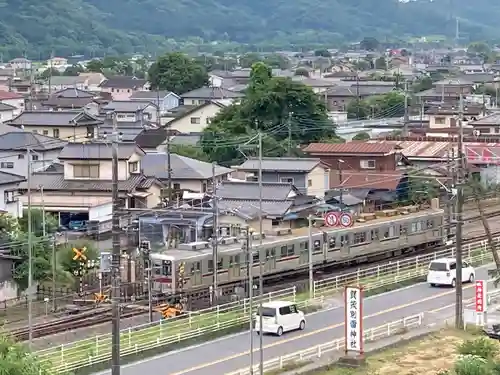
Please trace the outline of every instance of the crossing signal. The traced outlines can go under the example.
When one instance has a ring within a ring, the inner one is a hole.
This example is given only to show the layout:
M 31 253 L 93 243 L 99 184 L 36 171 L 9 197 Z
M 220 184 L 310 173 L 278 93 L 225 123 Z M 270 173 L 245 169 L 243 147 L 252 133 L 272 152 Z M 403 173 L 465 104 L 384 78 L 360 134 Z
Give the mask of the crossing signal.
M 108 300 L 108 296 L 104 294 L 100 293 L 94 293 L 94 299 L 97 304 L 99 304 L 107 301 Z

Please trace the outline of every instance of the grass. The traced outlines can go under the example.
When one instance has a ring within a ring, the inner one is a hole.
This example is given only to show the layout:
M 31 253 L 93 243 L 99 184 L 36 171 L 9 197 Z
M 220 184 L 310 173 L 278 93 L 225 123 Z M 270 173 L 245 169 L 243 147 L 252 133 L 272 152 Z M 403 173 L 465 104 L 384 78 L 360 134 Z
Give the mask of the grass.
M 247 329 L 248 323 L 245 319 L 248 315 L 242 304 L 230 311 L 217 313 L 216 311 L 200 314 L 193 313 L 190 317 L 185 317 L 166 320 L 151 327 L 135 331 L 131 330 L 121 333 L 121 350 L 136 349 L 141 352 L 139 357 L 144 358 L 154 354 L 159 349 L 163 352 L 214 338 L 223 336 L 229 333 L 240 331 Z M 104 354 L 110 355 L 111 349 L 111 335 L 104 335 L 99 338 L 94 337 L 46 350 L 37 353 L 41 360 L 49 362 L 56 368 L 65 364 L 71 365 L 88 361 L 92 357 L 102 356 Z M 392 274 L 376 277 L 371 277 L 359 280 L 361 285 L 366 287 L 365 296 L 369 296 L 379 294 L 417 283 L 424 280 L 423 273 L 413 270 L 406 273 Z M 223 326 L 222 329 L 193 338 L 189 335 L 197 330 L 215 328 L 217 323 Z M 309 292 L 295 294 L 295 301 L 300 302 L 309 299 Z M 165 344 L 151 350 L 146 348 L 153 346 L 160 341 Z M 483 253 L 480 249 L 472 254 L 476 257 Z M 229 327 L 223 325 L 235 321 L 235 326 Z M 384 283 L 389 283 L 388 285 L 376 286 Z M 282 300 L 287 298 L 277 296 Z M 480 263 L 485 264 L 487 259 Z M 339 293 L 338 289 L 332 292 Z M 133 359 L 138 359 L 136 354 Z M 96 371 L 93 365 L 92 370 Z M 106 362 L 102 362 L 99 367 Z
M 402 345 L 367 355 L 366 364 L 358 369 L 351 369 L 341 368 L 335 365 L 331 365 L 326 368 L 307 373 L 309 375 L 414 375 L 418 374 L 437 375 L 452 368 L 458 356 L 457 350 L 457 346 L 467 340 L 473 339 L 477 337 L 477 333 L 468 331 L 461 331 L 450 329 L 445 329 L 440 331 L 419 339 L 413 340 Z

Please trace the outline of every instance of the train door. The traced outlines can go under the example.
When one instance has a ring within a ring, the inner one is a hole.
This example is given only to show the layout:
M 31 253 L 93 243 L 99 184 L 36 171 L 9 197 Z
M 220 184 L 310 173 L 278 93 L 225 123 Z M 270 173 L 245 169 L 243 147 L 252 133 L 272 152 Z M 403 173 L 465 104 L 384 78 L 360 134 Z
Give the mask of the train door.
M 299 261 L 300 264 L 308 264 L 309 253 L 308 246 L 309 245 L 307 241 L 305 241 L 300 243 L 299 248 L 300 248 Z
M 193 261 L 191 270 L 192 276 L 192 284 L 193 286 L 197 286 L 202 284 L 202 277 L 201 262 L 197 261 L 199 262 L 194 262 Z
M 274 248 L 268 249 L 266 249 L 266 271 L 272 271 L 276 269 L 276 248 L 272 247 Z
M 229 279 L 231 280 L 238 279 L 240 276 L 241 267 L 240 262 L 240 255 L 229 256 Z

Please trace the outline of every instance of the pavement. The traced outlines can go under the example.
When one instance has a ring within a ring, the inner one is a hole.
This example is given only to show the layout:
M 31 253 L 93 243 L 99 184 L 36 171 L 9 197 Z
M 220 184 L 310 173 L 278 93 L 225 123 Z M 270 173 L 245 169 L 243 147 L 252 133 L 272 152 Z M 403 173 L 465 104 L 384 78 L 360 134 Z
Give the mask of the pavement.
M 170 352 L 122 366 L 121 375 L 142 375 L 160 370 L 165 375 L 200 375 L 223 374 L 248 366 L 250 362 L 249 350 L 250 344 L 250 333 L 244 332 L 194 346 Z M 363 306 L 365 331 L 377 326 L 423 312 L 426 324 L 433 326 L 454 314 L 455 290 L 450 288 L 433 288 L 424 282 L 409 287 L 366 298 Z M 344 312 L 342 298 L 328 302 L 330 308 L 308 315 L 306 330 L 288 333 L 280 337 L 263 335 L 263 358 L 267 360 L 343 337 L 344 329 Z M 474 285 L 464 284 L 464 299 L 466 308 L 471 308 L 474 300 Z M 259 336 L 254 333 L 254 364 L 259 362 Z M 476 269 L 476 279 L 488 279 L 487 270 L 491 265 Z M 101 375 L 109 375 L 111 370 L 97 373 Z

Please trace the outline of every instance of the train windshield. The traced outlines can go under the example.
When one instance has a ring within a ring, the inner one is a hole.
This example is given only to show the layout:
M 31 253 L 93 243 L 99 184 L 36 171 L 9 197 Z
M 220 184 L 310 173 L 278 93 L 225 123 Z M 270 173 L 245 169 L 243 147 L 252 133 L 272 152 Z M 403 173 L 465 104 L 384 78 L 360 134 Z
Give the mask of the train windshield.
M 154 260 L 153 262 L 154 274 L 158 276 L 171 276 L 172 274 L 172 262 L 169 260 Z

